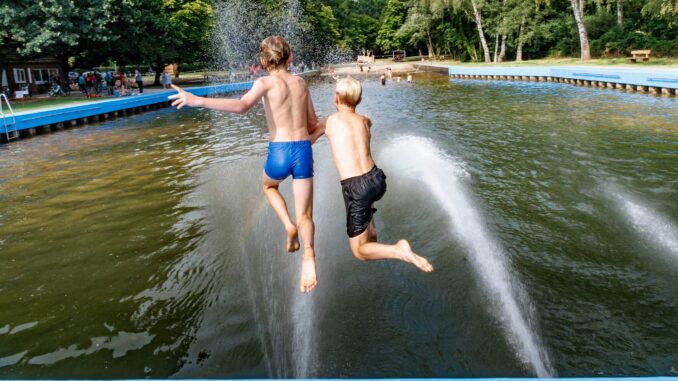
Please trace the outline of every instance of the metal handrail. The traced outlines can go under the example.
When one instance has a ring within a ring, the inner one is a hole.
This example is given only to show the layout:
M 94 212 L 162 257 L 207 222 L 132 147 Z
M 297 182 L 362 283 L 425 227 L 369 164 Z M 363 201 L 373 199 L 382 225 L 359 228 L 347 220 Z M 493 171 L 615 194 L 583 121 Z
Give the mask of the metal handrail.
M 8 98 L 5 93 L 0 93 L 0 116 L 3 120 L 3 125 L 8 143 L 12 139 L 17 138 L 16 130 L 16 118 Z M 2 103 L 3 99 L 7 106 L 12 119 L 12 123 L 7 123 L 3 108 Z M 14 138 L 11 137 L 9 133 L 10 132 L 8 126 L 13 125 L 15 126 L 13 131 L 15 134 Z

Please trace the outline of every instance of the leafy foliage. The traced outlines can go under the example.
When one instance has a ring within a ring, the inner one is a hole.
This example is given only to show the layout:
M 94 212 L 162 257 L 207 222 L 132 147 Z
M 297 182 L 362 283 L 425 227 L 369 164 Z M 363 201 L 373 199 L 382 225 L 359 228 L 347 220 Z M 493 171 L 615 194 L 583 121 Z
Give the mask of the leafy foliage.
M 203 63 L 220 54 L 225 62 L 251 62 L 255 59 L 259 43 L 264 36 L 274 33 L 284 34 L 290 40 L 297 57 L 318 62 L 338 59 L 338 52 L 355 53 L 363 49 L 386 53 L 398 49 L 452 57 L 465 61 L 480 61 L 484 55 L 482 40 L 486 40 L 490 51 L 505 38 L 508 60 L 520 54 L 528 59 L 550 56 L 578 56 L 581 44 L 573 9 L 577 5 L 566 0 L 214 0 L 43 0 L 39 1 L 5 0 L 0 3 L 0 44 L 25 56 L 52 55 L 73 66 L 90 67 L 112 62 L 158 67 L 170 63 Z M 593 56 L 625 56 L 632 49 L 652 49 L 656 55 L 678 56 L 678 3 L 674 0 L 577 0 L 583 7 L 583 20 Z

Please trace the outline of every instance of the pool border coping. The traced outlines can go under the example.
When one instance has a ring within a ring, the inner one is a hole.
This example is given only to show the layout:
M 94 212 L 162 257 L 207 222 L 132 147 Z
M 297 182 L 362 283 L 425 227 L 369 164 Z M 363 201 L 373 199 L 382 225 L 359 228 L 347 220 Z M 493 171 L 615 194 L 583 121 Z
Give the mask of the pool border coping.
M 476 67 L 428 64 L 416 65 L 418 69 L 446 74 L 452 79 L 470 79 L 503 80 L 564 83 L 592 87 L 616 89 L 671 97 L 674 96 L 678 97 L 678 69 L 662 69 L 607 67 L 581 66 L 510 66 Z

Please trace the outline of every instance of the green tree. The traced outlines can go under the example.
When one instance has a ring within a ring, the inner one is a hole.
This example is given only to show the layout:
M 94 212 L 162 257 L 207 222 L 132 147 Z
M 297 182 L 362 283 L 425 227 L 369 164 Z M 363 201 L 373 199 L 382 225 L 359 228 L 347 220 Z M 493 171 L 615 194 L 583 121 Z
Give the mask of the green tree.
M 203 0 L 134 0 L 137 2 L 127 16 L 135 20 L 127 31 L 121 34 L 120 39 L 113 52 L 115 57 L 120 61 L 128 63 L 143 63 L 153 67 L 156 73 L 155 84 L 159 84 L 160 75 L 166 65 L 173 63 L 190 63 L 198 61 L 205 61 L 209 45 L 209 34 L 213 26 L 214 11 L 210 3 Z
M 121 13 L 111 12 L 117 0 L 48 0 L 36 2 L 30 2 L 19 0 L 5 0 L 0 5 L 0 41 L 2 45 L 15 47 L 18 53 L 27 57 L 39 55 L 54 56 L 62 61 L 64 68 L 67 68 L 68 57 L 74 56 L 88 63 L 99 63 L 106 55 L 107 45 L 117 41 L 118 35 L 114 32 L 121 23 Z M 103 46 L 103 49 L 93 49 L 98 46 Z
M 377 36 L 376 43 L 385 53 L 393 50 L 402 49 L 405 43 L 398 32 L 401 26 L 405 22 L 407 15 L 407 11 L 405 6 L 401 0 L 389 0 L 385 8 L 381 24 Z

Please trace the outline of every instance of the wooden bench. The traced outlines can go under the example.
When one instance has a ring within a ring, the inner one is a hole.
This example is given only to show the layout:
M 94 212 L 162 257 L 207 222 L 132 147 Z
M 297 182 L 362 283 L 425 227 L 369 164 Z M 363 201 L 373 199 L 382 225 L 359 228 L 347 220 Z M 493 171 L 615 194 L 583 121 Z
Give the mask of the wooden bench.
M 632 57 L 629 57 L 629 60 L 634 63 L 638 60 L 636 59 L 642 58 L 643 62 L 647 62 L 650 58 L 651 50 L 633 50 L 635 51 L 631 51 L 631 53 Z

